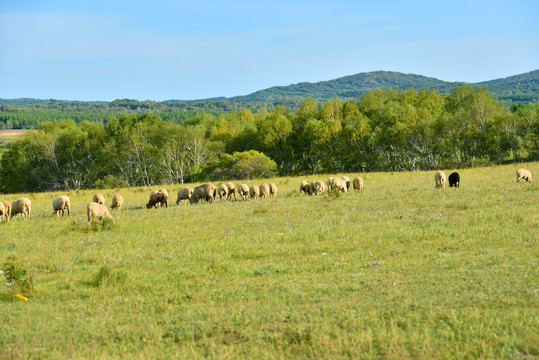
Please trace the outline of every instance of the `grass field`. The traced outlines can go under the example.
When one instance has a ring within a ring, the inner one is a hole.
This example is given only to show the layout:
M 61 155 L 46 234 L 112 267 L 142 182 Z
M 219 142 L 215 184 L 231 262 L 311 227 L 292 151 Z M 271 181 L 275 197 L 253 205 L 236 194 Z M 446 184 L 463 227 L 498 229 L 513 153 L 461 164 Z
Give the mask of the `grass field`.
M 15 140 L 17 136 L 23 135 L 29 130 L 0 130 L 0 144 L 11 141 Z
M 25 133 L 30 130 L 0 130 L 0 156 L 2 153 L 7 147 L 10 143 L 14 141 L 20 136 L 25 134 Z
M 151 189 L 120 189 L 126 201 L 122 211 L 114 214 L 117 223 L 89 227 L 86 222 L 86 206 L 96 191 L 71 191 L 72 216 L 57 219 L 52 216 L 51 200 L 62 193 L 4 195 L 4 200 L 12 201 L 24 195 L 32 200 L 32 216 L 27 222 L 19 218 L 0 224 L 0 260 L 15 259 L 15 268 L 32 272 L 33 290 L 25 292 L 28 302 L 16 297 L 12 287 L 2 284 L 0 291 L 0 359 L 115 358 L 163 359 L 212 358 L 224 359 L 339 358 L 465 358 L 539 358 L 539 183 L 515 183 L 515 165 L 461 170 L 462 187 L 434 190 L 434 172 L 362 174 L 366 186 L 362 194 L 323 195 L 318 197 L 299 196 L 297 189 L 301 180 L 325 179 L 329 176 L 271 179 L 279 188 L 277 198 L 187 206 L 175 206 L 177 186 L 168 186 L 170 207 L 148 210 L 144 207 Z M 539 163 L 521 164 L 539 178 Z M 108 206 L 116 190 L 104 190 Z

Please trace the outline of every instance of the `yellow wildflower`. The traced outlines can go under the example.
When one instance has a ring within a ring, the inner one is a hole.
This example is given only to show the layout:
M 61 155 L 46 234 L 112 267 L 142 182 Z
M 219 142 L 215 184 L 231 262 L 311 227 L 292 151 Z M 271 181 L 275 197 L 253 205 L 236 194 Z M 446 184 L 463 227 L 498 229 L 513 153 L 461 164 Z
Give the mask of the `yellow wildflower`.
M 18 294 L 17 294 L 14 296 L 21 300 L 26 301 L 28 301 L 28 297 L 27 299 L 25 296 Z

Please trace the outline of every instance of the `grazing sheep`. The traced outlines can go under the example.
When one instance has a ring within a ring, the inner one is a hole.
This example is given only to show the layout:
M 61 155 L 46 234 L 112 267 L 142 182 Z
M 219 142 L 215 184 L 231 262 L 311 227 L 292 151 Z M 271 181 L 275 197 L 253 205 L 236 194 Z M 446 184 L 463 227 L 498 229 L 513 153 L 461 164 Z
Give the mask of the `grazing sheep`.
M 150 199 L 153 195 L 155 197 L 166 198 L 167 200 L 167 208 L 168 206 L 168 191 L 165 189 L 158 189 L 160 190 L 155 190 L 150 193 Z M 157 202 L 154 206 L 157 208 L 162 206 L 162 204 L 161 202 Z M 163 196 L 159 196 L 156 194 L 161 193 L 163 194 Z
M 165 189 L 159 189 L 158 192 L 162 193 L 166 199 L 167 200 L 166 207 L 168 207 L 168 199 L 169 195 L 167 190 Z M 162 203 L 158 203 L 158 206 L 161 207 L 162 205 Z
M 300 189 L 299 187 L 300 196 L 302 192 L 306 194 L 310 194 L 310 185 L 307 181 L 302 181 L 300 184 Z
M 348 191 L 347 184 L 346 186 L 346 181 L 341 178 L 337 177 L 334 177 L 330 189 L 338 189 L 345 193 Z
M 119 194 L 115 194 L 112 199 L 111 211 L 115 209 L 119 211 L 121 208 L 123 204 L 124 200 L 123 196 Z
M 225 184 L 221 184 L 217 189 L 217 196 L 218 194 L 221 200 L 226 200 L 228 197 L 228 188 Z
M 531 172 L 525 169 L 520 168 L 520 169 L 517 170 L 516 175 L 516 181 L 519 182 L 520 182 L 521 179 L 523 179 L 530 183 L 533 181 L 532 177 Z
M 96 203 L 98 203 L 102 205 L 105 205 L 105 200 L 104 196 L 100 193 L 96 193 L 94 196 L 92 201 Z
M 98 221 L 103 221 L 104 218 L 112 220 L 114 222 L 115 220 L 110 213 L 107 207 L 98 203 L 94 202 L 93 202 L 87 205 L 87 212 L 88 222 L 90 225 L 92 218 L 97 218 L 100 220 Z
M 259 197 L 261 198 L 265 198 L 269 196 L 269 191 L 270 193 L 269 185 L 266 183 L 264 183 L 260 185 L 259 190 Z
M 0 202 L 0 220 L 4 220 L 6 213 L 6 209 L 4 204 Z
M 7 218 L 8 223 L 9 222 L 11 215 L 11 203 L 6 201 L 5 201 L 1 203 L 4 205 L 5 209 L 5 213 L 4 213 Z
M 325 183 L 321 180 L 318 180 L 314 182 L 313 187 L 313 194 L 315 195 L 319 195 L 325 192 L 325 187 L 326 187 Z
M 327 189 L 330 190 L 331 190 L 332 184 L 333 186 L 333 181 L 334 177 L 330 177 L 326 182 Z
M 11 206 L 11 218 L 14 218 L 17 214 L 21 213 L 23 218 L 23 219 L 27 219 L 30 217 L 31 209 L 31 202 L 29 199 L 25 198 L 21 198 L 14 201 Z
M 241 184 L 238 188 L 238 192 L 241 197 L 242 195 L 243 200 L 246 200 L 247 196 L 249 193 L 249 188 L 247 184 Z
M 253 185 L 250 187 L 249 194 L 250 192 L 250 197 L 255 199 L 256 200 L 257 200 L 260 194 L 260 190 L 258 186 L 257 185 Z
M 436 185 L 435 188 L 439 188 L 440 187 L 445 188 L 446 178 L 445 173 L 442 171 L 437 171 L 434 177 Z
M 316 195 L 315 192 L 315 181 L 312 181 L 309 185 L 309 195 Z
M 359 191 L 363 190 L 364 185 L 362 177 L 358 176 L 353 179 L 353 189 L 357 191 Z
M 460 185 L 460 176 L 458 172 L 454 172 L 450 174 L 448 178 L 450 188 L 451 187 L 459 187 Z
M 168 191 L 164 190 L 165 189 L 161 189 L 156 191 L 152 191 L 150 195 L 149 202 L 145 205 L 149 209 L 153 207 L 157 208 L 158 206 L 157 205 L 168 207 Z
M 194 188 L 193 193 L 190 199 L 189 200 L 190 204 L 195 204 L 199 202 L 199 201 L 203 199 L 211 204 L 214 200 L 214 194 L 216 191 L 215 185 L 214 185 L 210 183 L 205 183 Z
M 184 200 L 189 200 L 191 197 L 193 193 L 193 188 L 189 187 L 185 187 L 178 190 L 176 205 L 180 205 L 181 201 Z
M 277 188 L 276 184 L 272 183 L 270 183 L 269 186 L 270 196 L 275 197 L 277 192 Z
M 234 196 L 234 200 L 236 201 L 236 195 L 235 187 L 233 183 L 229 182 L 230 183 L 226 183 L 226 185 L 228 189 L 228 199 L 230 199 L 233 194 Z
M 351 183 L 350 179 L 346 176 L 342 176 L 344 177 L 341 177 L 345 182 L 346 183 L 347 191 L 349 191 Z
M 56 198 L 55 198 L 52 203 L 53 210 L 53 214 L 57 216 L 58 218 L 60 211 L 62 214 L 62 218 L 64 215 L 64 210 L 66 210 L 67 208 L 68 216 L 70 215 L 70 199 L 66 196 L 61 196 Z
M 165 189 L 159 189 L 158 192 L 158 194 L 163 194 L 162 199 L 160 203 L 158 203 L 160 207 L 164 204 L 167 209 L 168 207 L 168 199 L 169 195 L 167 190 Z

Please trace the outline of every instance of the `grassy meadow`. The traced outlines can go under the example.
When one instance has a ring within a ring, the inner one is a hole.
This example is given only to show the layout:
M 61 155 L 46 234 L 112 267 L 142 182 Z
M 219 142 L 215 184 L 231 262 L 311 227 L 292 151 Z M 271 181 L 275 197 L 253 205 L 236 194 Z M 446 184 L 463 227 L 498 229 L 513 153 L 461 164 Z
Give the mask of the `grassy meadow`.
M 21 135 L 25 134 L 28 130 L 0 130 L 0 153 L 1 155 L 5 148 L 6 149 L 9 144 L 14 141 Z
M 464 358 L 539 358 L 539 179 L 531 183 L 516 183 L 515 172 L 518 167 L 527 168 L 538 179 L 539 163 L 461 170 L 461 188 L 434 189 L 434 172 L 380 173 L 361 174 L 366 186 L 362 193 L 314 196 L 297 195 L 300 180 L 326 180 L 329 175 L 269 179 L 278 185 L 277 198 L 187 206 L 175 204 L 178 185 L 166 186 L 170 195 L 168 208 L 145 209 L 150 188 L 103 190 L 108 206 L 117 191 L 126 199 L 123 210 L 112 213 L 117 223 L 87 226 L 86 206 L 96 191 L 67 192 L 72 204 L 71 217 L 53 218 L 51 202 L 60 192 L 0 195 L 1 200 L 11 201 L 23 196 L 32 199 L 32 216 L 26 221 L 19 217 L 0 224 L 0 267 L 10 258 L 17 268 L 32 273 L 33 290 L 24 293 L 28 301 L 17 298 L 0 274 L 0 359 L 114 358 L 165 359 L 215 358 L 219 359 L 346 358 Z M 244 182 L 259 185 L 262 180 Z

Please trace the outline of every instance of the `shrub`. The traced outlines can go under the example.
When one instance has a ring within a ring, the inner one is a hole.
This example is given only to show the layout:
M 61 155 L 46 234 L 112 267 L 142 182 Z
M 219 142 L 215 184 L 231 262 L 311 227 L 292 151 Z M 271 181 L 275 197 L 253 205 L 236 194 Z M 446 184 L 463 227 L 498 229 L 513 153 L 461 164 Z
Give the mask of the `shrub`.
M 115 177 L 114 175 L 109 174 L 102 178 L 103 179 L 98 179 L 94 184 L 95 188 L 99 189 L 120 188 L 124 187 L 128 187 L 129 185 L 126 180 L 119 178 Z
M 251 151 L 236 152 L 232 155 L 228 154 L 221 155 L 221 159 L 219 165 L 213 172 L 211 176 L 214 180 L 223 179 L 242 179 L 265 178 L 274 177 L 277 166 L 273 160 L 264 154 L 254 150 L 249 150 Z

